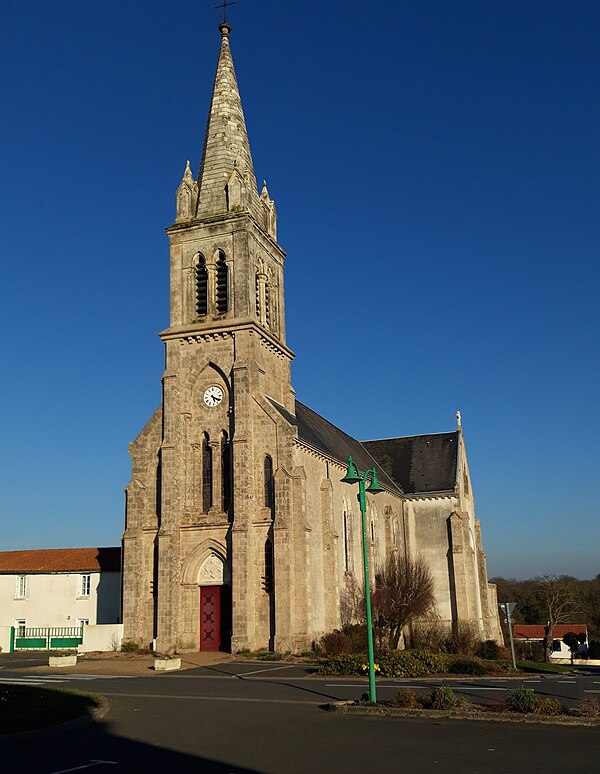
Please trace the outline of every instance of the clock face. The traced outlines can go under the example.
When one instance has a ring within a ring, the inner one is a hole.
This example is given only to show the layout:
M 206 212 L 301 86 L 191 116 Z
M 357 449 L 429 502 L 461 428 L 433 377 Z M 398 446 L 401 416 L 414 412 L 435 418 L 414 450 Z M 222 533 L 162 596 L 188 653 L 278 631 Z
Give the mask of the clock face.
M 216 407 L 222 402 L 224 395 L 223 391 L 218 385 L 214 385 L 207 388 L 204 393 L 203 399 L 206 406 L 211 407 Z

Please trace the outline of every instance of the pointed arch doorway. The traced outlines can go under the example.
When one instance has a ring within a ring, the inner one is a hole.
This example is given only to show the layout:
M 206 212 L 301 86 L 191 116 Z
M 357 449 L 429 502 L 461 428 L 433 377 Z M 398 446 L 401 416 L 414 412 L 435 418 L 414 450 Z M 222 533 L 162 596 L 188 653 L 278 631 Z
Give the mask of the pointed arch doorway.
M 203 561 L 198 574 L 198 579 L 200 599 L 199 611 L 200 617 L 200 625 L 199 650 L 204 651 L 229 651 L 231 647 L 231 595 L 230 574 L 228 565 L 218 554 L 212 553 Z

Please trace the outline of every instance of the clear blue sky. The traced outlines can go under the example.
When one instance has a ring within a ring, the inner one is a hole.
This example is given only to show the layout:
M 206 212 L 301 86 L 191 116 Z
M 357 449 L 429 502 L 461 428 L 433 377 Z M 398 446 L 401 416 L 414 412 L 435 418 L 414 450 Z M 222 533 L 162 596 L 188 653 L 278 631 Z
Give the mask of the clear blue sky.
M 460 408 L 490 574 L 524 577 L 551 572 L 590 577 L 600 572 L 598 285 L 600 240 L 600 5 L 597 1 L 421 0 L 417 2 L 237 2 L 230 10 L 232 47 L 259 184 L 265 178 L 278 209 L 280 242 L 288 254 L 286 273 L 288 343 L 297 355 L 292 375 L 298 398 L 361 440 L 452 430 Z M 174 194 L 188 157 L 197 171 L 219 44 L 217 1 L 2 0 L 0 149 L 2 254 L 1 287 L 3 437 L 0 494 L 0 549 L 118 544 L 123 526 L 123 491 L 130 474 L 127 446 L 159 403 L 163 353 L 157 334 L 168 322 L 168 245 L 163 229 L 174 220 Z

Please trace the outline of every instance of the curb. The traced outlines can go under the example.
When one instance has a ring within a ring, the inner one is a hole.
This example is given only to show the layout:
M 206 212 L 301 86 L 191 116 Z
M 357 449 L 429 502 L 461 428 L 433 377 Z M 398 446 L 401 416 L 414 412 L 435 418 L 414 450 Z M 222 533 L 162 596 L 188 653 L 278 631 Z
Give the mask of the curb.
M 6 741 L 20 741 L 68 732 L 77 728 L 85 726 L 102 719 L 108 714 L 110 707 L 108 700 L 100 694 L 96 694 L 100 699 L 100 706 L 85 714 L 67 721 L 21 732 L 11 733 L 13 734 L 0 735 L 0 744 Z
M 452 712 L 441 710 L 411 709 L 379 705 L 377 706 L 357 705 L 350 701 L 342 701 L 323 705 L 326 711 L 352 715 L 364 715 L 384 717 L 444 718 L 449 719 L 491 722 L 539 724 L 592 727 L 600 725 L 600 718 L 587 718 L 579 717 L 539 715 L 514 713 L 495 713 L 482 711 L 477 713 L 473 713 L 457 711 Z

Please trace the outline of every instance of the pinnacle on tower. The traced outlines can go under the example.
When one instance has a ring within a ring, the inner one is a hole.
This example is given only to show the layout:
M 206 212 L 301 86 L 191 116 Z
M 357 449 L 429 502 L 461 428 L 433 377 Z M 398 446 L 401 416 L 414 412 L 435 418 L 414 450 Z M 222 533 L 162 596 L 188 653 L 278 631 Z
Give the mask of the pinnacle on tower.
M 231 209 L 255 209 L 258 205 L 258 192 L 242 106 L 229 44 L 230 25 L 223 23 L 218 26 L 221 33 L 221 46 L 211 101 L 198 180 L 199 194 L 197 217 L 202 218 L 225 213 Z M 230 186 L 234 194 L 230 196 L 228 190 Z
M 176 192 L 176 222 L 180 222 L 189 220 L 193 217 L 196 210 L 198 193 L 198 186 L 192 175 L 189 159 L 187 162 L 182 180 Z

